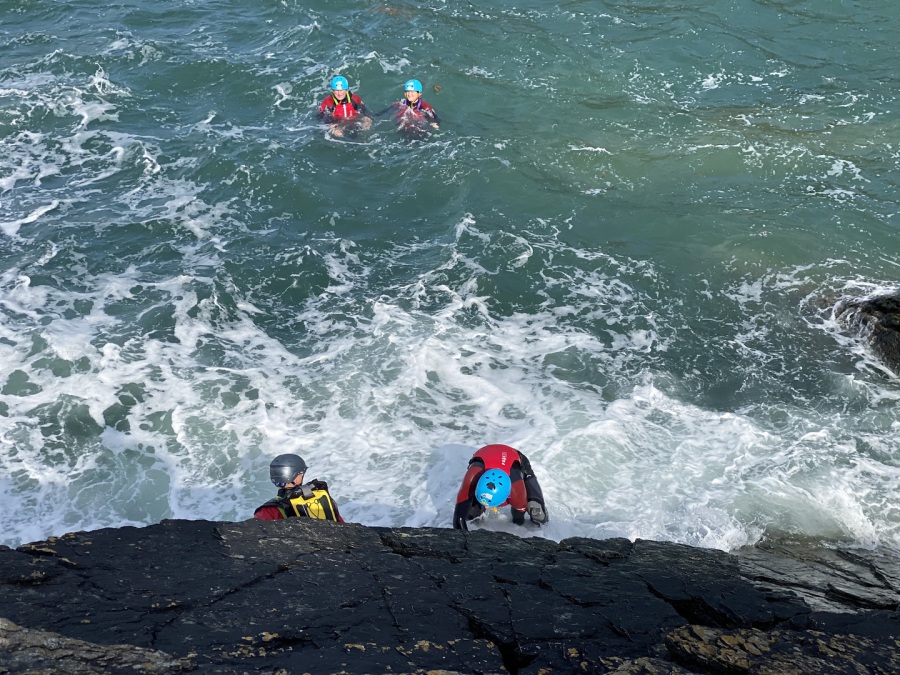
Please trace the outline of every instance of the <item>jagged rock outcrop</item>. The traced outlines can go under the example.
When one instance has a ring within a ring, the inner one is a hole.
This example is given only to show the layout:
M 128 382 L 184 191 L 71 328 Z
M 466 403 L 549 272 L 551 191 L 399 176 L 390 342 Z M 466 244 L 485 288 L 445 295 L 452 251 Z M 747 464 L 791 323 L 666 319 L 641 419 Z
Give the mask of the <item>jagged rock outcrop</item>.
M 871 638 L 844 634 L 832 635 L 818 631 L 807 630 L 799 631 L 744 629 L 732 631 L 722 631 L 699 626 L 685 626 L 674 630 L 666 637 L 666 645 L 673 658 L 696 665 L 704 672 L 784 675 L 788 673 L 900 673 L 900 641 L 895 635 L 882 641 Z
M 812 549 L 795 544 L 764 542 L 753 548 L 740 551 L 737 558 L 743 576 L 763 585 L 770 584 L 778 588 L 789 590 L 800 597 L 813 609 L 839 614 L 852 610 L 900 610 L 900 559 L 893 552 L 827 548 Z
M 781 672 L 792 657 L 791 673 L 898 672 L 900 621 L 894 561 L 863 552 L 791 558 L 790 551 L 751 551 L 739 556 L 675 544 L 644 541 L 571 539 L 560 542 L 481 531 L 469 533 L 443 529 L 392 529 L 294 519 L 277 522 L 212 523 L 201 521 L 167 521 L 155 526 L 76 533 L 0 552 L 0 656 L 0 672 L 44 672 L 49 655 L 57 659 L 57 672 L 153 672 L 422 673 L 426 672 L 511 673 L 613 672 L 618 673 Z
M 194 665 L 189 658 L 176 658 L 162 652 L 126 645 L 100 645 L 80 640 L 67 638 L 58 634 L 36 629 L 27 629 L 0 617 L 0 673 L 15 672 L 26 672 L 32 675 L 56 675 L 62 673 L 88 673 L 131 672 L 158 674 L 177 673 L 192 669 Z
M 900 293 L 896 294 L 862 299 L 846 299 L 839 302 L 834 309 L 835 318 L 866 340 L 874 352 L 888 369 L 900 377 Z

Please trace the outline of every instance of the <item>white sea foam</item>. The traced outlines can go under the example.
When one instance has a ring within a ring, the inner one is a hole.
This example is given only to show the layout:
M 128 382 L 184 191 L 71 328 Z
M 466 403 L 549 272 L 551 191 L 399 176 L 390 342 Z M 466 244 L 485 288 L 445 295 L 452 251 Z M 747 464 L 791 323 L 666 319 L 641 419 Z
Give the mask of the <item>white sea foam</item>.
M 228 45 L 225 29 L 194 26 L 190 43 L 117 31 L 90 57 L 55 49 L 3 71 L 5 141 L 0 159 L 5 265 L 0 272 L 0 506 L 4 514 L 1 543 L 20 543 L 75 529 L 156 522 L 167 517 L 241 520 L 273 493 L 265 468 L 273 454 L 297 450 L 330 483 L 347 519 L 370 524 L 448 527 L 459 482 L 471 453 L 484 442 L 509 442 L 529 455 L 545 491 L 552 520 L 547 528 L 517 528 L 503 512 L 474 525 L 555 539 L 573 535 L 658 538 L 729 549 L 781 534 L 898 546 L 896 377 L 816 303 L 829 292 L 856 296 L 890 290 L 897 262 L 869 246 L 895 219 L 885 167 L 896 160 L 889 97 L 864 91 L 833 91 L 767 51 L 763 60 L 691 62 L 697 29 L 681 31 L 672 63 L 638 57 L 635 38 L 671 35 L 636 9 L 627 19 L 606 17 L 599 35 L 595 15 L 545 8 L 540 12 L 441 5 L 397 24 L 384 12 L 385 39 L 369 37 L 370 23 L 282 4 L 241 46 Z M 441 77 L 448 131 L 423 142 L 403 143 L 381 129 L 355 143 L 321 142 L 313 110 L 334 71 L 365 83 L 367 103 L 390 90 L 397 72 L 421 69 Z M 168 77 L 202 58 L 237 72 L 212 86 Z M 464 49 L 431 60 L 433 41 L 461 27 Z M 495 119 L 472 107 L 488 82 L 504 107 Z M 499 28 L 516 37 L 473 50 L 473 37 Z M 579 40 L 547 40 L 560 18 L 578 31 Z M 836 251 L 795 253 L 830 237 Z M 572 67 L 587 87 L 571 88 L 562 74 Z M 561 124 L 558 103 L 580 112 Z M 335 40 L 348 20 L 353 40 Z
M 721 72 L 717 73 L 711 73 L 704 78 L 700 85 L 702 89 L 706 90 L 717 89 L 726 79 L 726 74 Z
M 591 152 L 607 154 L 612 154 L 607 149 L 600 147 L 585 146 L 581 147 L 570 145 L 569 149 L 576 152 Z
M 56 209 L 60 206 L 59 200 L 55 200 L 51 203 L 36 209 L 23 218 L 13 221 L 0 222 L 0 228 L 7 236 L 12 237 L 16 236 L 21 226 L 27 224 L 34 223 L 47 213 Z
M 658 340 L 645 330 L 615 338 L 607 348 L 589 334 L 564 329 L 551 305 L 545 315 L 492 316 L 489 299 L 478 295 L 478 266 L 471 267 L 469 280 L 457 288 L 440 281 L 447 271 L 473 264 L 454 255 L 408 289 L 411 308 L 385 296 L 372 304 L 367 330 L 354 336 L 335 334 L 335 316 L 326 306 L 364 283 L 370 271 L 347 241 L 334 241 L 322 259 L 331 281 L 328 291 L 302 311 L 303 320 L 324 339 L 310 356 L 296 356 L 253 323 L 261 310 L 245 297 L 223 323 L 216 300 L 202 300 L 187 287 L 201 280 L 177 277 L 152 285 L 171 311 L 177 343 L 148 339 L 103 344 L 100 335 L 115 333 L 119 322 L 103 309 L 114 300 L 134 297 L 131 288 L 148 285 L 137 271 L 96 279 L 92 313 L 80 319 L 57 318 L 40 332 L 51 354 L 62 362 L 87 364 L 82 374 L 59 379 L 41 366 L 29 366 L 16 324 L 3 323 L 4 380 L 23 367 L 36 391 L 8 411 L 13 424 L 2 441 L 18 451 L 4 458 L 3 480 L 14 485 L 5 498 L 12 511 L 26 513 L 46 500 L 69 504 L 36 527 L 30 518 L 12 522 L 8 541 L 21 541 L 70 528 L 146 522 L 165 517 L 244 518 L 269 490 L 265 480 L 267 457 L 288 449 L 306 455 L 314 474 L 329 480 L 348 520 L 381 525 L 447 526 L 455 493 L 467 459 L 481 441 L 508 442 L 529 453 L 544 488 L 553 521 L 547 528 L 514 528 L 503 513 L 478 526 L 515 531 L 525 536 L 616 536 L 669 539 L 728 549 L 756 541 L 768 528 L 877 543 L 897 536 L 869 515 L 882 509 L 897 475 L 884 474 L 882 465 L 859 458 L 826 428 L 802 434 L 790 445 L 741 414 L 718 413 L 679 402 L 649 383 L 608 404 L 594 392 L 553 381 L 540 365 L 545 356 L 576 350 L 625 364 Z M 29 411 L 54 405 L 78 406 L 104 433 L 76 457 L 29 432 Z M 3 282 L 5 307 L 37 324 L 52 306 L 75 300 L 7 277 Z M 636 293 L 620 282 L 595 276 L 581 280 L 572 290 L 592 302 L 618 293 L 614 307 L 627 306 Z M 767 282 L 752 282 L 728 295 L 739 303 L 764 305 Z M 200 368 L 195 355 L 214 345 L 230 354 L 232 367 Z M 128 431 L 106 425 L 105 413 L 124 397 L 131 399 Z M 472 307 L 491 325 L 465 327 L 458 319 Z M 472 216 L 462 219 L 457 237 L 483 234 Z M 48 451 L 67 479 L 46 477 Z M 867 490 L 873 470 L 884 476 L 886 490 Z M 436 297 L 444 297 L 439 313 L 425 310 Z

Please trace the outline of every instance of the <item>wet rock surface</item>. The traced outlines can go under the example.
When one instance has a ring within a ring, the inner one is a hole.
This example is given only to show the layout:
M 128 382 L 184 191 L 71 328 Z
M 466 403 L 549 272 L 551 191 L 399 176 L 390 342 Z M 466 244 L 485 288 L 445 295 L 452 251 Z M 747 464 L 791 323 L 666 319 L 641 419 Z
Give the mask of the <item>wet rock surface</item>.
M 763 543 L 756 547 L 738 552 L 737 559 L 742 575 L 763 585 L 770 584 L 777 588 L 787 589 L 800 597 L 814 610 L 840 613 L 849 610 L 897 610 L 900 593 L 900 557 L 888 551 L 818 548 L 811 549 L 801 545 L 781 543 Z
M 245 672 L 334 673 L 411 672 L 520 673 L 597 672 L 631 673 L 900 672 L 897 560 L 887 553 L 771 547 L 731 554 L 674 544 L 647 541 L 571 539 L 560 542 L 481 531 L 463 532 L 446 529 L 389 529 L 295 519 L 290 521 L 226 523 L 169 520 L 155 526 L 81 532 L 0 552 L 0 672 Z
M 99 645 L 41 630 L 24 628 L 0 617 L 0 672 L 18 672 L 55 674 L 61 673 L 108 672 L 176 673 L 191 669 L 193 665 L 190 659 L 174 658 L 162 652 L 126 645 Z

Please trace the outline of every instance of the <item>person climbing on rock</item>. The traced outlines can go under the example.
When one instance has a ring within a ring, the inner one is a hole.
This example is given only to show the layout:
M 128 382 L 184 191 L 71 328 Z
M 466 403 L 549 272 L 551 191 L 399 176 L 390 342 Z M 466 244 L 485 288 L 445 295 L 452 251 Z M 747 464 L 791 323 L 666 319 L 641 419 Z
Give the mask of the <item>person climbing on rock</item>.
M 467 522 L 482 515 L 486 508 L 498 508 L 509 505 L 511 509 L 513 522 L 518 525 L 524 524 L 526 511 L 532 522 L 540 525 L 550 521 L 541 488 L 529 462 L 523 453 L 507 445 L 492 444 L 480 448 L 472 457 L 458 493 L 452 526 L 456 529 L 467 529 Z
M 306 517 L 341 522 L 345 522 L 339 512 L 337 504 L 329 493 L 327 483 L 316 479 L 304 483 L 304 476 L 308 468 L 306 462 L 298 455 L 289 453 L 276 456 L 270 464 L 270 480 L 279 489 L 276 497 L 256 509 L 254 518 L 265 520 L 276 520 L 294 517 Z

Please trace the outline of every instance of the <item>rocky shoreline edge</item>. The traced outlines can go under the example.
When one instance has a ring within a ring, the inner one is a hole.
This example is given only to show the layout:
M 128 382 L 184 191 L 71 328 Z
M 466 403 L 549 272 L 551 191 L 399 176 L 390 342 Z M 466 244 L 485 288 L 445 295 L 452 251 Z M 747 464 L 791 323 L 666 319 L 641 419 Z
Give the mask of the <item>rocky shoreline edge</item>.
M 734 554 L 664 542 L 573 538 L 560 542 L 481 531 L 463 532 L 447 529 L 395 529 L 294 519 L 274 522 L 165 521 L 157 525 L 74 533 L 14 548 L 0 547 L 0 673 L 212 672 L 325 673 L 898 673 L 900 668 L 900 562 L 894 552 L 781 545 L 761 546 Z

